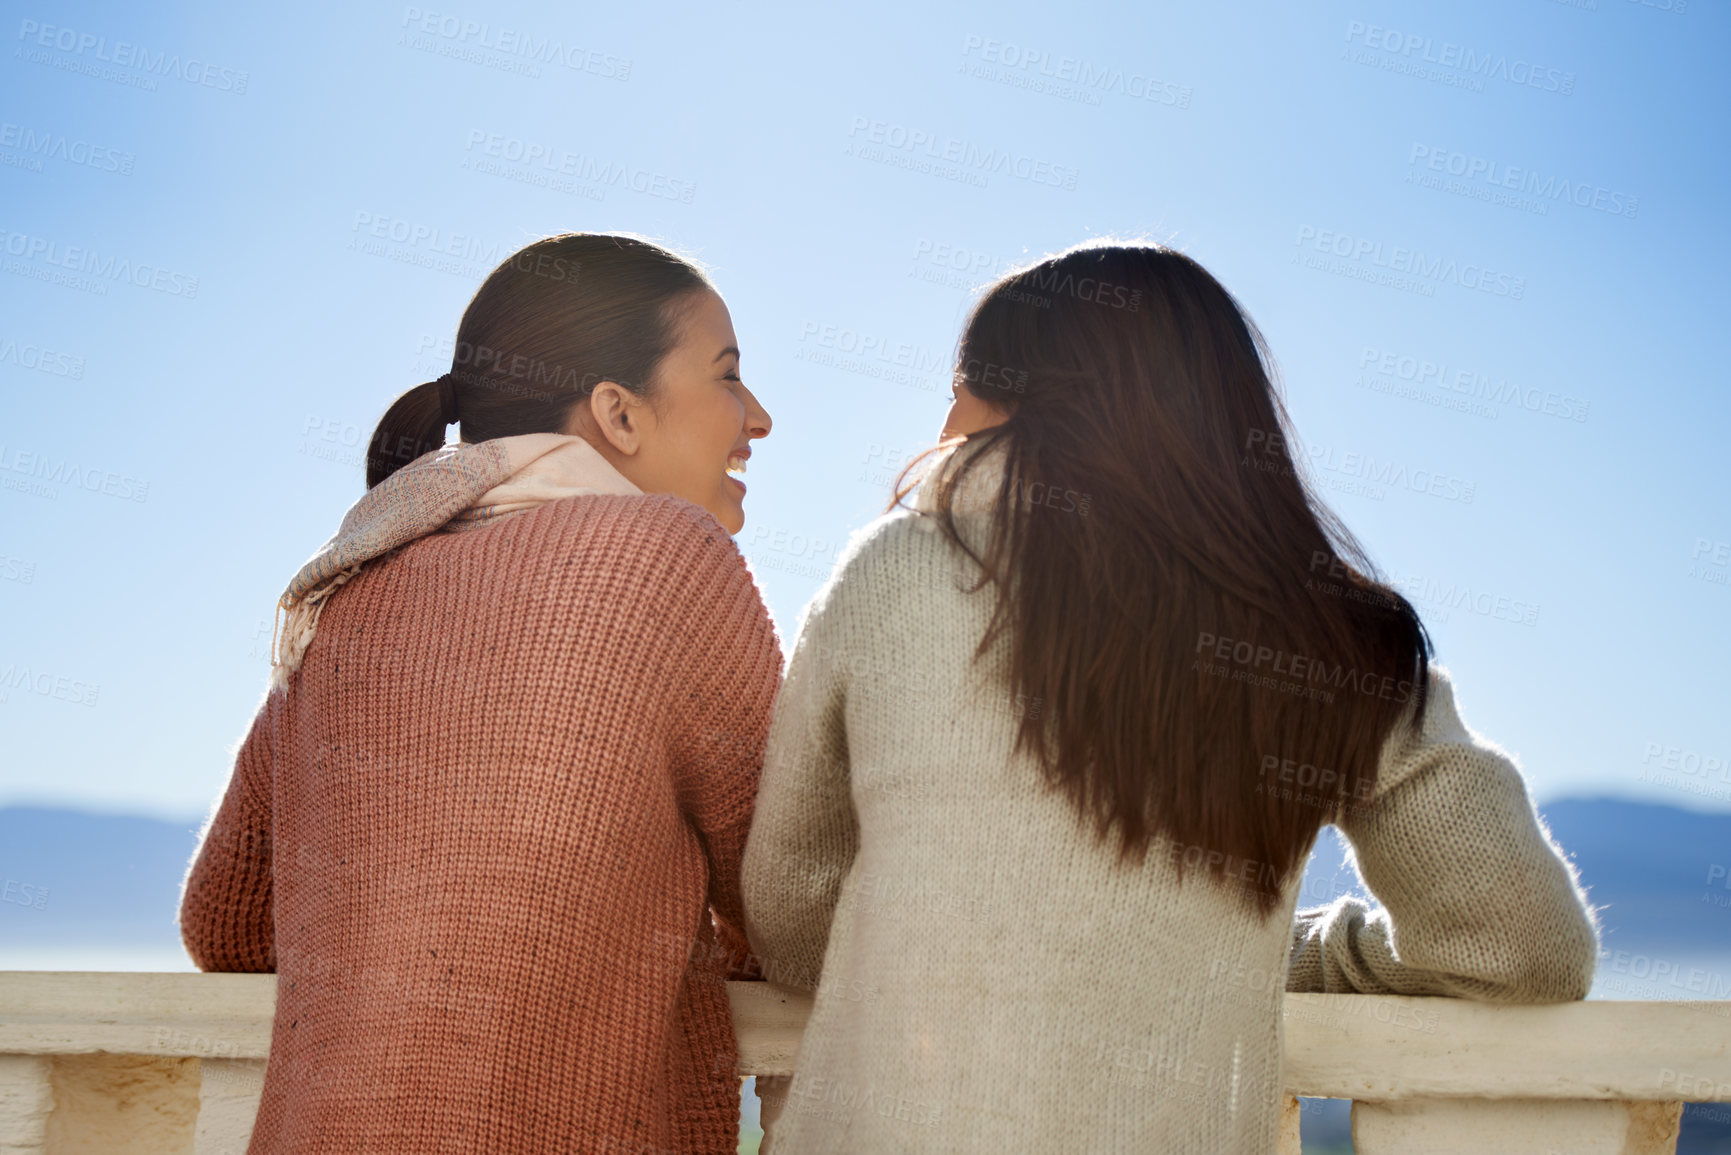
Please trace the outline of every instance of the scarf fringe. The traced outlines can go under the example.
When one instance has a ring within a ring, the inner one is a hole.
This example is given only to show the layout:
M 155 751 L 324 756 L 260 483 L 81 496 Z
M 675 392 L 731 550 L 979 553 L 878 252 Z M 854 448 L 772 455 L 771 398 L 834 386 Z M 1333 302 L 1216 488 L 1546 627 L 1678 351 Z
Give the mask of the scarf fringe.
M 285 594 L 278 604 L 277 612 L 288 611 L 282 634 L 282 647 L 279 655 L 275 618 L 273 624 L 271 691 L 286 690 L 291 674 L 299 668 L 316 630 L 317 621 L 329 597 L 339 587 L 360 572 L 364 563 L 357 564 L 337 572 L 326 582 L 295 601 Z

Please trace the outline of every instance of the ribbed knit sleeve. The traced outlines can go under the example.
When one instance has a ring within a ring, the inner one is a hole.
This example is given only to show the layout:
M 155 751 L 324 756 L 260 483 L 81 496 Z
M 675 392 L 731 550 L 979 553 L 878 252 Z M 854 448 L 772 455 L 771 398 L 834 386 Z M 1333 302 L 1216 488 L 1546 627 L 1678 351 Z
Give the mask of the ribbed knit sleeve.
M 286 694 L 267 693 L 239 749 L 227 789 L 204 831 L 184 886 L 178 915 L 183 944 L 200 971 L 273 973 L 277 967 L 274 942 L 271 813 L 274 733 Z
M 727 956 L 729 978 L 753 978 L 744 926 L 740 883 L 741 863 L 759 783 L 772 707 L 779 687 L 782 663 L 778 635 L 758 588 L 736 544 L 708 514 L 692 507 L 670 538 L 665 598 L 679 610 L 667 631 L 669 756 L 676 791 L 704 846 L 710 877 L 710 900 L 719 945 Z
M 1571 867 L 1541 824 L 1514 760 L 1462 724 L 1447 673 L 1432 665 L 1427 708 L 1420 733 L 1407 724 L 1390 737 L 1371 800 L 1351 806 L 1338 825 L 1353 847 L 1363 880 L 1380 905 L 1373 908 L 1353 896 L 1296 915 L 1287 987 L 1288 991 L 1442 995 L 1511 1003 L 1552 1002 L 1585 999 L 1593 977 L 1598 948 L 1596 923 Z
M 813 989 L 817 984 L 842 883 L 859 847 L 859 831 L 850 793 L 848 748 L 843 714 L 849 654 L 840 602 L 849 570 L 845 557 L 828 584 L 809 605 L 795 642 L 770 729 L 759 801 L 745 855 L 743 876 L 747 933 L 768 979 L 783 985 Z

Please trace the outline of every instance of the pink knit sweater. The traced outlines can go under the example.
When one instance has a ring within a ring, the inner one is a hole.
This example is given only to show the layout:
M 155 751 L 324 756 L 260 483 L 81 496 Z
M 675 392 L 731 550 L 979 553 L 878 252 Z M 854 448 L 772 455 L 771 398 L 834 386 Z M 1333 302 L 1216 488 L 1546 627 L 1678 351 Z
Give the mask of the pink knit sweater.
M 671 496 L 585 496 L 551 502 L 476 530 L 431 534 L 371 563 L 333 597 L 288 691 L 267 696 L 239 750 L 232 779 L 189 874 L 181 908 L 183 941 L 202 970 L 278 972 L 276 1026 L 250 1155 L 381 1152 L 734 1152 L 737 1132 L 737 1054 L 724 987 L 729 957 L 745 958 L 738 874 L 782 659 L 774 627 L 737 547 L 708 512 Z

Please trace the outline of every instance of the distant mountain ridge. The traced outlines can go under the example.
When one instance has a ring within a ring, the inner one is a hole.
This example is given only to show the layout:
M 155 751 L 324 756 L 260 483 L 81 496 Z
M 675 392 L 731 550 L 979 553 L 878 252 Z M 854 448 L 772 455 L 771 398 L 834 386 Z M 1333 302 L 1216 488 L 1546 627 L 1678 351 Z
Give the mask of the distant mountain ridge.
M 1617 942 L 1647 950 L 1682 952 L 1697 950 L 1731 953 L 1731 904 L 1726 868 L 1731 865 L 1731 815 L 1706 813 L 1612 799 L 1568 799 L 1541 809 L 1555 839 L 1578 862 L 1590 899 L 1599 910 L 1608 945 Z
M 194 850 L 202 817 L 176 822 L 147 817 L 104 815 L 69 809 L 21 806 L 0 808 L 0 948 L 66 948 L 70 953 L 89 948 L 139 947 L 174 948 L 180 944 L 175 920 L 181 883 Z M 18 895 L 26 885 L 35 901 L 27 905 L 3 898 L 8 887 Z
M 0 946 L 175 948 L 179 941 L 174 921 L 181 881 L 195 848 L 201 817 L 175 821 L 40 807 L 0 807 Z M 1601 908 L 1607 947 L 1673 954 L 1707 953 L 1731 956 L 1731 890 L 1725 878 L 1731 862 L 1731 814 L 1706 814 L 1667 806 L 1604 798 L 1560 799 L 1540 809 L 1555 838 L 1577 863 L 1592 902 Z M 1317 904 L 1360 887 L 1338 834 L 1329 830 L 1319 840 L 1304 881 L 1301 905 Z

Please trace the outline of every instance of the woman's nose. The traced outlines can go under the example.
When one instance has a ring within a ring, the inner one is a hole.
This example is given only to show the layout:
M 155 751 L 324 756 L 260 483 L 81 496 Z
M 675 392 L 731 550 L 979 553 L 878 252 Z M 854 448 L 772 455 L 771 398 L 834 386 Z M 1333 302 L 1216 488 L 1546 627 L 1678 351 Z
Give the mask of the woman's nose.
M 772 429 L 772 420 L 767 411 L 748 388 L 744 390 L 747 400 L 747 409 L 745 417 L 745 426 L 749 437 L 759 438 L 767 436 Z

